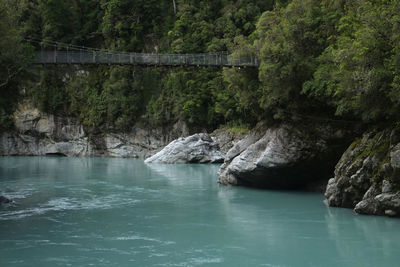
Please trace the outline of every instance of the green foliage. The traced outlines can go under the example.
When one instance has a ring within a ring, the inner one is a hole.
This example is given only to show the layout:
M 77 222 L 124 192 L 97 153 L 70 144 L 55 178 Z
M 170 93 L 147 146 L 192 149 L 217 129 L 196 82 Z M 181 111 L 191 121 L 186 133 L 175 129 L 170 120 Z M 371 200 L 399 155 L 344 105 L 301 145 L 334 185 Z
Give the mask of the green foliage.
M 106 69 L 102 71 L 90 69 L 83 71 L 75 72 L 68 81 L 66 86 L 68 96 L 65 98 L 70 100 L 70 105 L 65 109 L 70 113 L 81 118 L 82 122 L 86 125 L 95 128 L 97 128 L 104 124 L 110 129 L 127 130 L 137 121 L 145 108 L 145 104 L 149 99 L 152 92 L 158 90 L 157 84 L 154 83 L 157 73 L 144 69 L 132 69 L 128 67 L 114 67 L 111 69 Z M 147 98 L 147 101 L 142 101 Z
M 258 120 L 262 118 L 260 109 L 258 104 L 259 86 L 259 82 L 257 76 L 257 72 L 251 69 L 249 70 L 241 70 L 233 68 L 230 69 L 226 68 L 223 73 L 224 75 L 224 80 L 227 85 L 225 88 L 219 88 L 213 92 L 216 98 L 215 111 L 223 116 L 226 121 L 234 121 L 242 123 L 248 123 L 253 124 Z
M 336 115 L 342 115 L 353 116 L 367 122 L 398 120 L 400 95 L 398 84 L 398 16 L 400 9 L 398 1 L 359 1 L 355 2 L 347 1 L 343 15 L 337 24 L 338 32 L 334 42 L 328 46 L 318 59 L 319 65 L 313 77 L 304 87 L 304 93 L 323 100 L 336 108 Z
M 40 13 L 42 21 L 41 25 L 42 27 L 42 38 L 61 42 L 68 42 L 74 39 L 74 37 L 77 32 L 79 25 L 79 18 L 77 12 L 77 6 L 78 4 L 76 0 L 37 0 Z
M 41 70 L 35 84 L 30 85 L 29 93 L 41 110 L 53 113 L 65 113 L 79 117 L 84 124 L 91 127 L 128 130 L 145 113 L 144 118 L 154 124 L 172 123 L 177 120 L 185 120 L 195 126 L 208 127 L 216 127 L 220 124 L 232 121 L 242 122 L 247 121 L 255 122 L 259 116 L 259 110 L 255 100 L 258 88 L 257 71 L 206 69 L 199 68 L 160 70 L 142 68 L 104 67 L 82 68 L 65 67 L 57 69 L 47 68 Z M 26 5 L 21 19 L 25 25 L 23 29 L 24 35 L 29 38 L 50 40 L 96 47 L 101 47 L 113 50 L 157 52 L 186 52 L 190 53 L 236 49 L 242 54 L 255 53 L 247 36 L 254 31 L 257 19 L 263 11 L 273 8 L 274 1 L 248 0 L 187 1 L 176 0 L 177 11 L 175 15 L 173 1 L 163 1 L 93 0 L 89 1 L 77 0 L 40 0 L 30 1 L 24 0 Z
M 0 130 L 8 129 L 12 127 L 12 117 L 11 115 L 16 107 L 17 102 L 20 96 L 20 88 L 22 87 L 22 83 L 28 75 L 26 71 L 29 62 L 32 58 L 32 47 L 22 44 L 21 29 L 19 22 L 23 6 L 23 2 L 19 1 L 4 0 L 0 0 L 0 96 Z
M 261 90 L 260 105 L 266 112 L 271 114 L 276 119 L 284 119 L 293 113 L 301 113 L 308 108 L 317 105 L 301 94 L 302 87 L 305 82 L 311 79 L 318 65 L 317 58 L 329 43 L 329 37 L 333 30 L 336 17 L 321 1 L 315 0 L 294 0 L 285 8 L 277 8 L 272 11 L 264 13 L 258 22 L 257 27 L 257 39 L 255 42 L 255 47 L 260 50 L 261 62 L 259 73 L 259 77 L 261 82 Z
M 234 48 L 234 41 L 237 36 L 248 36 L 254 31 L 256 22 L 263 11 L 271 9 L 275 1 L 240 0 L 232 1 L 215 0 L 213 1 L 178 1 L 178 10 L 177 19 L 172 30 L 168 32 L 168 37 L 172 40 L 170 52 L 183 53 L 210 52 L 223 51 Z
M 227 132 L 232 133 L 236 135 L 239 134 L 244 135 L 250 132 L 252 125 L 250 124 L 246 124 L 240 123 L 233 121 L 231 121 L 226 124 L 221 126 L 221 129 Z
M 68 105 L 66 95 L 65 88 L 65 84 L 63 81 L 63 77 L 66 71 L 62 69 L 42 69 L 39 74 L 39 83 L 32 86 L 29 92 L 31 95 L 36 105 L 40 110 L 51 113 L 56 113 L 57 111 L 65 109 L 65 106 Z
M 213 71 L 212 69 L 201 69 L 196 72 L 185 70 L 172 71 L 166 75 L 163 81 L 163 87 L 158 99 L 152 98 L 148 107 L 148 116 L 151 122 L 157 124 L 166 123 L 177 120 L 185 120 L 192 124 L 205 126 L 210 125 L 215 126 L 219 121 L 219 117 L 214 108 L 214 97 L 210 92 L 218 88 L 223 87 L 222 82 L 223 82 L 221 73 Z
M 222 72 L 218 70 L 198 70 L 194 73 L 190 70 L 171 71 L 164 79 L 162 92 L 158 98 L 153 98 L 148 107 L 147 114 L 151 121 L 167 121 L 179 119 L 186 120 L 192 124 L 215 127 L 219 124 L 229 121 L 242 122 L 247 121 L 252 124 L 260 117 L 256 94 L 258 89 L 258 79 L 256 70 L 226 70 Z M 171 41 L 170 53 L 188 53 L 222 51 L 230 49 L 237 49 L 237 53 L 245 54 L 254 53 L 247 36 L 254 31 L 257 19 L 263 11 L 272 8 L 274 1 L 240 0 L 236 1 L 177 1 L 178 10 L 176 22 L 173 27 L 168 33 L 168 37 Z
M 317 113 L 319 117 L 347 117 L 368 122 L 399 121 L 400 107 L 400 5 L 398 1 L 302 0 L 281 1 L 267 0 L 178 0 L 172 1 L 142 0 L 137 1 L 121 0 L 51 0 L 19 1 L 0 0 L 1 5 L 0 30 L 0 58 L 5 64 L 0 65 L 0 78 L 7 81 L 7 86 L 0 87 L 5 98 L 0 100 L 0 121 L 7 125 L 12 109 L 6 103 L 15 103 L 19 97 L 14 88 L 21 81 L 6 79 L 7 65 L 17 69 L 25 66 L 22 55 L 30 50 L 20 45 L 20 33 L 29 38 L 59 41 L 114 50 L 145 52 L 195 53 L 200 52 L 231 51 L 235 55 L 257 55 L 261 62 L 259 69 L 212 69 L 208 68 L 160 69 L 121 67 L 108 67 L 41 69 L 35 84 L 24 83 L 40 108 L 51 113 L 63 112 L 77 116 L 89 127 L 128 130 L 136 121 L 143 119 L 153 124 L 163 124 L 184 120 L 195 126 L 214 128 L 221 124 L 253 125 L 260 119 L 281 121 L 313 116 Z M 174 2 L 178 10 L 175 15 Z
M 109 1 L 101 0 L 101 6 L 105 11 L 101 26 L 101 30 L 104 36 L 107 48 L 129 51 L 140 51 L 144 50 L 157 51 L 161 45 L 157 42 L 162 39 L 163 35 L 171 25 L 171 18 L 173 10 L 170 2 L 155 0 L 141 0 L 137 1 L 123 0 L 113 0 Z M 147 45 L 149 48 L 145 49 Z

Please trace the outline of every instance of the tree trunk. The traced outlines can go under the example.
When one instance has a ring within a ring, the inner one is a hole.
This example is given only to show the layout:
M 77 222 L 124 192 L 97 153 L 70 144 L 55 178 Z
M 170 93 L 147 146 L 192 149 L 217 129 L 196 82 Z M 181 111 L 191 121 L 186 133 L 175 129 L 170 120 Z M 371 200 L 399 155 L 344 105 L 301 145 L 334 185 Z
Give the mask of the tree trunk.
M 173 0 L 174 12 L 175 16 L 177 11 L 176 8 L 176 4 L 175 0 Z

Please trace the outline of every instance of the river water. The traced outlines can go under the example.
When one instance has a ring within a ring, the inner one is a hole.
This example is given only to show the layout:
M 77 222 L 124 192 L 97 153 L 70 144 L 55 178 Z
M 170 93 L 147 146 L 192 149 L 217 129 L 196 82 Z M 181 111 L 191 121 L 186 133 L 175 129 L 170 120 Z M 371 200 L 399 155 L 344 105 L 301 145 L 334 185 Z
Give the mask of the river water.
M 0 207 L 0 266 L 213 266 L 274 266 L 278 267 L 295 266 L 400 266 L 400 219 L 355 215 L 351 210 L 326 207 L 322 194 L 308 193 L 265 191 L 246 188 L 220 186 L 216 184 L 218 165 L 145 165 L 142 160 L 97 158 L 17 157 L 2 157 L 0 161 L 0 193 L 15 200 L 14 204 Z

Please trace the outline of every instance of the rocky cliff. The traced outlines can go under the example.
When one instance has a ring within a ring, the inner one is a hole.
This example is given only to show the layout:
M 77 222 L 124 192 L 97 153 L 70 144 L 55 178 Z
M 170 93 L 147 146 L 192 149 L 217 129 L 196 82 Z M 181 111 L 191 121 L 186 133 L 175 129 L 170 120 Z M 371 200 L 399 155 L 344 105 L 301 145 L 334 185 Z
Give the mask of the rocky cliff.
M 335 172 L 335 177 L 329 180 L 325 195 L 330 206 L 352 208 L 358 213 L 363 214 L 368 214 L 394 216 L 400 216 L 400 129 L 395 127 L 379 131 L 371 131 L 363 135 L 363 137 L 351 144 L 341 158 L 336 167 Z
M 256 128 L 229 150 L 226 156 L 225 161 L 220 170 L 218 182 L 227 185 L 243 185 L 267 188 L 287 189 L 304 188 L 308 186 L 313 186 L 320 181 L 326 182 L 333 173 L 334 167 L 344 150 L 349 139 L 347 132 L 340 128 L 328 124 L 313 125 L 297 127 L 286 125 L 282 125 L 274 127 L 269 127 L 264 123 L 260 123 Z
M 57 116 L 41 112 L 36 108 L 28 100 L 19 105 L 18 110 L 14 113 L 15 131 L 0 134 L 0 155 L 41 155 L 88 156 L 135 157 L 145 158 L 152 155 L 160 150 L 171 141 L 179 137 L 189 135 L 189 130 L 185 123 L 179 122 L 168 129 L 147 127 L 139 124 L 132 127 L 131 131 L 127 133 L 108 133 L 94 134 L 88 132 L 77 118 Z

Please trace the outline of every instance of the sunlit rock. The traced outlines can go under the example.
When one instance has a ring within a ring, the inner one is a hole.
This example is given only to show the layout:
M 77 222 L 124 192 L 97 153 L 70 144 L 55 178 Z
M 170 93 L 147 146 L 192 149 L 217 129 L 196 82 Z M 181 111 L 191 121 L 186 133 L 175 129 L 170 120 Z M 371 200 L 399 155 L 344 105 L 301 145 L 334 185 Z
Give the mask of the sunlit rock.
M 224 163 L 219 172 L 219 177 L 218 182 L 227 185 L 243 185 L 268 188 L 295 188 L 304 187 L 319 180 L 327 181 L 329 177 L 333 175 L 333 171 L 335 164 L 339 158 L 346 140 L 343 132 L 328 126 L 316 126 L 312 128 L 302 127 L 294 127 L 287 125 L 269 128 L 264 124 L 260 123 L 256 128 L 247 135 L 244 139 L 239 142 L 228 152 Z
M 222 153 L 219 150 L 219 146 L 215 139 L 204 133 L 200 133 L 184 138 L 180 138 L 174 141 L 169 144 L 162 150 L 158 153 L 151 157 L 145 160 L 146 163 L 218 163 L 223 162 L 224 158 Z

